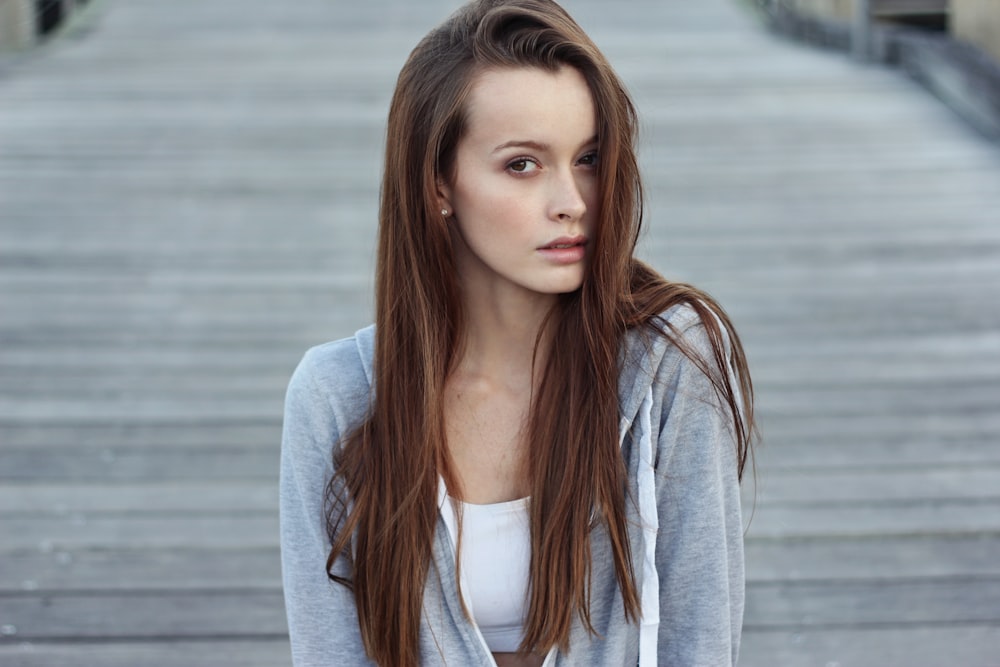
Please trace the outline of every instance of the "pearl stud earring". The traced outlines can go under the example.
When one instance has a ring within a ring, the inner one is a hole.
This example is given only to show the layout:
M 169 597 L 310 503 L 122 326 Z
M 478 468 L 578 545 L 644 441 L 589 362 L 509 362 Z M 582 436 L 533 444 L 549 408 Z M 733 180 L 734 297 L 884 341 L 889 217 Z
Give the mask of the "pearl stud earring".
M 445 208 L 441 210 L 442 217 L 443 216 L 447 217 L 448 215 L 448 209 Z

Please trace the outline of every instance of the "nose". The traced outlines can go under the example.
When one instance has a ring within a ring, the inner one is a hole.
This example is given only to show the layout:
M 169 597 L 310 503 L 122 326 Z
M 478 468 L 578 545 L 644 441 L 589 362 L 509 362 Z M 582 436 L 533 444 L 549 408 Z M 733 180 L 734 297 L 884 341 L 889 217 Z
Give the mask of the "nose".
M 587 209 L 587 205 L 583 195 L 581 184 L 577 182 L 575 175 L 571 170 L 554 176 L 551 188 L 550 211 L 550 218 L 562 222 L 569 222 L 578 221 L 582 219 Z

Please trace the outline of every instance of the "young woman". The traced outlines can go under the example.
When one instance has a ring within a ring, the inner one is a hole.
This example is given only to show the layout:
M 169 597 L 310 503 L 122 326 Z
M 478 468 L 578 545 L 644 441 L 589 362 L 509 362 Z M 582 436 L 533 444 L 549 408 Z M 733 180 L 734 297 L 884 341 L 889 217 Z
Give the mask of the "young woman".
M 736 661 L 742 620 L 744 585 L 739 485 L 752 433 L 751 385 L 740 345 L 727 317 L 711 298 L 689 286 L 667 281 L 632 256 L 641 219 L 641 188 L 634 148 L 636 120 L 631 100 L 604 57 L 568 14 L 551 0 L 476 0 L 421 40 L 400 74 L 390 110 L 380 216 L 375 326 L 309 351 L 291 379 L 287 397 L 281 467 L 281 531 L 284 586 L 295 665 L 727 665 Z

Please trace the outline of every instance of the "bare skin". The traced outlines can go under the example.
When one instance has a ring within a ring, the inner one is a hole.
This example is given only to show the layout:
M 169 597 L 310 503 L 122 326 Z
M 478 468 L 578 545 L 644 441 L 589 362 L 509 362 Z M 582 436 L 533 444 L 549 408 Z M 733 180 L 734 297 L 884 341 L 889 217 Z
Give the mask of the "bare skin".
M 543 657 L 533 654 L 524 656 L 513 653 L 493 653 L 493 655 L 498 667 L 540 667 L 543 662 Z
M 534 335 L 518 341 L 507 328 L 508 336 L 487 337 L 492 342 L 487 347 L 496 354 L 486 354 L 482 349 L 478 354 L 466 356 L 445 386 L 445 423 L 449 449 L 462 490 L 462 497 L 465 502 L 480 504 L 498 503 L 528 496 L 530 491 L 521 467 L 524 447 L 523 424 L 528 411 L 532 384 L 530 356 L 512 354 L 516 350 L 532 349 Z M 539 655 L 495 652 L 493 656 L 498 667 L 541 667 L 544 657 Z M 499 335 L 505 329 L 490 327 L 492 332 Z
M 466 354 L 445 387 L 445 413 L 446 435 L 464 501 L 477 504 L 499 503 L 527 496 L 531 493 L 521 467 L 524 447 L 523 424 L 528 411 L 532 384 L 530 355 L 516 354 L 519 350 L 530 350 L 534 342 L 533 331 L 521 331 L 521 340 L 513 333 L 518 327 L 489 326 L 490 334 L 477 337 L 475 346 L 486 345 L 474 354 Z M 541 667 L 543 656 L 511 653 L 493 653 L 498 667 Z M 492 317 L 483 314 L 485 320 L 493 321 Z
M 444 411 L 448 447 L 465 503 L 489 504 L 525 497 L 529 491 L 522 464 L 524 457 L 523 428 L 549 341 L 542 340 L 533 365 L 537 332 L 559 295 L 580 288 L 585 272 L 587 247 L 598 205 L 596 166 L 598 159 L 596 117 L 588 86 L 578 71 L 565 67 L 555 73 L 531 68 L 489 70 L 480 75 L 470 93 L 467 131 L 457 147 L 454 174 L 449 182 L 439 182 L 440 209 L 449 211 L 464 312 L 465 334 L 457 366 L 445 384 Z
M 457 149 L 455 179 L 440 185 L 441 208 L 454 214 L 451 224 L 456 244 L 456 262 L 462 287 L 465 333 L 458 363 L 445 385 L 444 412 L 447 446 L 460 488 L 450 490 L 467 503 L 492 504 L 530 496 L 530 487 L 524 471 L 525 447 L 524 429 L 533 396 L 551 341 L 542 339 L 534 359 L 537 331 L 560 293 L 576 290 L 584 280 L 584 255 L 565 248 L 575 244 L 585 248 L 597 211 L 595 168 L 597 157 L 595 112 L 588 88 L 578 72 L 566 68 L 555 73 L 528 68 L 494 71 L 483 74 L 471 92 L 468 130 Z M 494 652 L 498 667 L 540 667 L 545 656 Z

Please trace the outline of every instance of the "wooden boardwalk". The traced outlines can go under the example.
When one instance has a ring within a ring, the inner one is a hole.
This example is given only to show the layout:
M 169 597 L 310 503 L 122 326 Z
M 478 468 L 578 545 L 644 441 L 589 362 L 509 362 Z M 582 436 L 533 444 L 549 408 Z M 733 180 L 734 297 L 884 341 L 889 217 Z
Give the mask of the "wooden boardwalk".
M 397 70 L 417 38 L 458 3 L 452 0 L 337 2 L 330 0 L 103 0 L 61 39 L 30 55 L 0 55 L 0 663 L 6 667 L 289 665 L 277 552 L 277 457 L 284 384 L 306 346 L 350 333 L 369 322 L 374 226 L 384 116 Z M 742 666 L 1000 666 L 1000 148 L 984 142 L 902 75 L 774 39 L 733 0 L 565 0 L 631 85 L 645 119 L 643 158 L 650 200 L 643 254 L 669 275 L 708 287 L 729 307 L 745 337 L 756 375 L 766 444 L 759 452 L 756 512 L 748 534 L 748 600 Z

